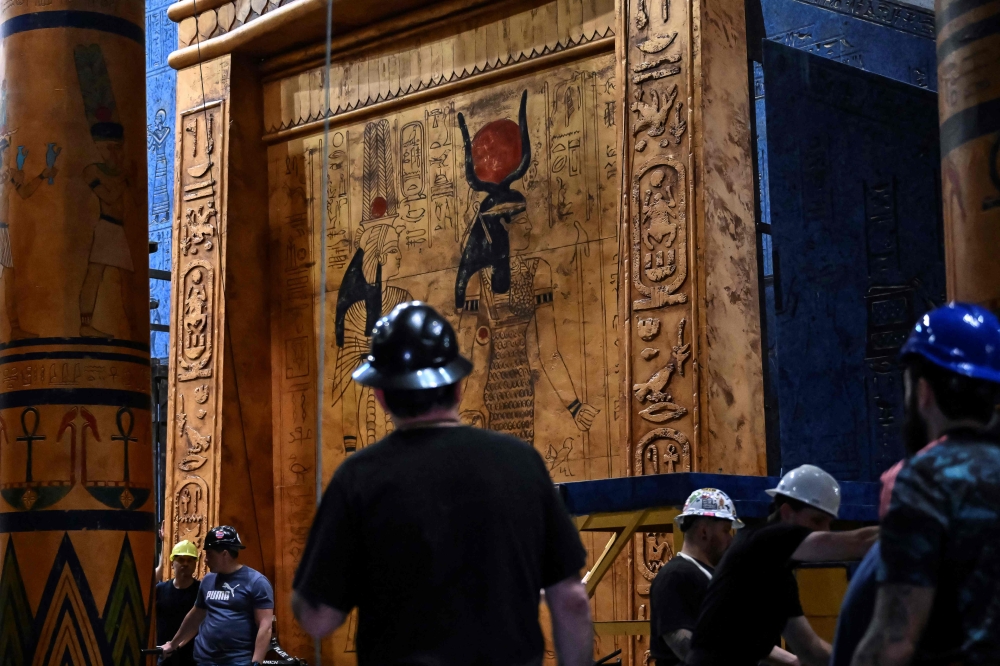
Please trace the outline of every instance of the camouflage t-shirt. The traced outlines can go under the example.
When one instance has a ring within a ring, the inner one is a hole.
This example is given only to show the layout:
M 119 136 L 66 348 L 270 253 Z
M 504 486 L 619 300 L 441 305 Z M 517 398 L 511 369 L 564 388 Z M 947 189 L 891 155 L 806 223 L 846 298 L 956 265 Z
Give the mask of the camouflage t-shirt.
M 941 444 L 913 458 L 901 471 L 896 481 L 889 510 L 883 521 L 881 535 L 882 563 L 879 573 L 879 582 L 936 588 L 931 614 L 917 651 L 916 663 L 928 664 L 958 661 L 968 664 L 1000 663 L 1000 442 L 969 431 L 957 431 L 948 434 Z

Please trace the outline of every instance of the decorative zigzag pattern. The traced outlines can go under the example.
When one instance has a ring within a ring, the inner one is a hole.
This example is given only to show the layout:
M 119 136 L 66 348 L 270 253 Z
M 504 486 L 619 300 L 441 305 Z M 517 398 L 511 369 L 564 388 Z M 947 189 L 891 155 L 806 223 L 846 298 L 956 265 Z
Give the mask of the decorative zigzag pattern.
M 404 47 L 397 52 L 377 52 L 352 61 L 332 63 L 330 71 L 331 107 L 327 109 L 311 107 L 324 96 L 317 94 L 324 80 L 321 67 L 265 86 L 280 86 L 279 98 L 296 100 L 294 108 L 283 108 L 281 122 L 270 126 L 267 132 L 272 133 L 335 117 L 344 113 L 458 81 L 614 36 L 614 6 L 610 0 L 595 0 L 594 4 L 597 14 L 590 25 L 566 26 L 562 35 L 548 35 L 544 38 L 518 28 L 514 24 L 533 23 L 540 9 L 511 17 L 501 46 L 491 55 L 478 55 L 484 50 L 481 44 L 477 46 L 475 62 L 460 65 L 458 53 L 471 38 L 468 32 L 443 39 L 428 49 L 428 45 Z M 447 67 L 443 61 L 437 69 L 427 66 L 437 58 L 430 57 L 435 50 L 451 53 L 454 67 Z M 409 76 L 403 72 L 417 59 L 420 63 L 420 71 Z M 577 0 L 555 0 L 551 6 Z M 481 36 L 472 30 L 473 41 Z M 413 51 L 419 51 L 419 59 L 413 56 Z
M 13 538 L 9 538 L 0 575 L 0 666 L 23 666 L 30 657 L 32 636 L 31 626 L 33 621 L 29 604 L 15 553 Z
M 0 575 L 0 666 L 143 666 L 141 648 L 146 645 L 151 609 L 144 608 L 140 581 L 129 538 L 125 538 L 105 609 L 104 618 L 100 618 L 84 571 L 69 536 L 64 534 L 42 596 L 37 615 L 33 618 L 17 560 L 13 536 L 9 538 Z
M 116 570 L 114 581 L 105 607 L 104 620 L 105 635 L 112 654 L 113 663 L 117 666 L 141 666 L 143 662 L 140 650 L 146 645 L 147 621 L 137 569 L 128 537 L 126 535 Z
M 95 603 L 80 561 L 67 534 L 62 538 L 35 620 L 35 652 L 31 666 L 100 666 L 113 663 L 103 641 L 99 641 L 94 629 L 101 626 Z

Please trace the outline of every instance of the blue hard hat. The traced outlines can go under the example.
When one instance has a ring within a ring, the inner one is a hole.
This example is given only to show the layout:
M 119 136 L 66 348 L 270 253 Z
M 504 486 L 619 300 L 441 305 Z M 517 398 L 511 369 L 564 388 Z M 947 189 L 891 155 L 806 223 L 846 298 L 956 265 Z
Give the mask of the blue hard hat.
M 917 323 L 900 352 L 901 358 L 915 354 L 946 370 L 971 378 L 1000 383 L 1000 321 L 988 310 L 977 305 L 953 302 L 925 314 Z

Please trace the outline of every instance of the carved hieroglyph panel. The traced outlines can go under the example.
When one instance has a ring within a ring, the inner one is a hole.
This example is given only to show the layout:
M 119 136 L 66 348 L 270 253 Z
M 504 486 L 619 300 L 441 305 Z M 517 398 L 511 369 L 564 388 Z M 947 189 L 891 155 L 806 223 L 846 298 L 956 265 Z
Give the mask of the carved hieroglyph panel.
M 614 0 L 554 0 L 535 8 L 512 14 L 499 21 L 438 37 L 421 36 L 418 43 L 402 41 L 387 48 L 363 54 L 348 61 L 334 63 L 330 68 L 331 108 L 325 108 L 323 67 L 318 67 L 265 85 L 265 123 L 269 133 L 287 129 L 317 120 L 432 88 L 614 36 Z
M 171 340 L 172 398 L 172 422 L 169 427 L 168 465 L 171 469 L 166 496 L 172 512 L 168 516 L 168 541 L 191 540 L 201 548 L 207 530 L 214 522 L 218 509 L 217 474 L 220 461 L 219 434 L 219 378 L 221 333 L 218 324 L 222 321 L 220 277 L 223 270 L 221 217 L 223 190 L 221 177 L 224 160 L 224 102 L 216 101 L 180 113 L 176 141 L 179 175 L 175 201 L 178 220 L 174 232 L 175 283 L 172 307 L 175 334 Z
M 630 234 L 630 288 L 631 409 L 633 474 L 667 473 L 691 470 L 692 448 L 696 447 L 694 417 L 697 412 L 696 363 L 687 361 L 696 354 L 698 318 L 693 315 L 696 282 L 692 259 L 695 245 L 693 235 L 688 99 L 691 95 L 691 51 L 688 35 L 688 6 L 666 0 L 631 0 L 623 4 L 628 30 L 625 94 L 629 104 L 625 139 L 626 157 L 630 162 L 626 217 Z M 658 440 L 654 433 L 676 432 L 672 446 Z M 686 453 L 682 464 L 682 447 Z
M 368 349 L 372 324 L 402 301 L 417 299 L 431 303 L 451 319 L 476 370 L 467 382 L 461 412 L 468 423 L 508 432 L 536 445 L 557 481 L 607 477 L 617 435 L 615 408 L 617 235 L 614 220 L 617 215 L 613 62 L 607 55 L 495 87 L 332 130 L 328 150 L 326 262 L 327 377 L 332 440 L 345 455 L 372 444 L 392 429 L 370 391 L 351 382 L 350 375 Z M 467 176 L 461 120 L 472 138 L 491 122 L 486 132 L 511 128 L 515 158 L 494 166 L 473 165 L 474 175 L 495 167 L 498 182 L 517 170 L 523 154 L 516 124 L 522 95 L 525 99 L 530 153 L 510 187 L 490 183 L 491 176 Z M 308 141 L 307 179 L 314 188 L 321 185 L 322 137 Z M 491 254 L 491 242 L 510 245 L 510 259 Z

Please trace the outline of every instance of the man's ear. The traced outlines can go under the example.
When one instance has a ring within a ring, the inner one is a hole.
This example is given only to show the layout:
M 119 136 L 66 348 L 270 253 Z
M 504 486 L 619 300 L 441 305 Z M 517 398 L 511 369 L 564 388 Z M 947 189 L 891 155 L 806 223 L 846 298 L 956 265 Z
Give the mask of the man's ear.
M 389 411 L 386 404 L 383 390 L 376 387 L 373 391 L 377 401 L 384 411 L 388 412 Z
M 936 407 L 936 397 L 930 384 L 925 378 L 921 377 L 917 380 L 916 388 L 917 394 L 917 404 L 922 411 L 926 411 Z

